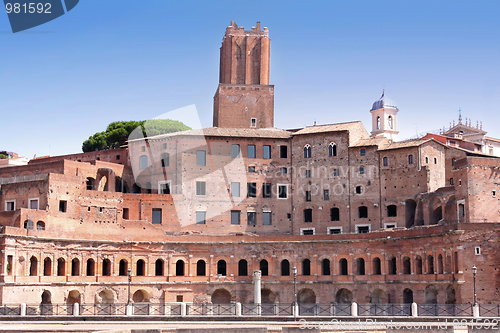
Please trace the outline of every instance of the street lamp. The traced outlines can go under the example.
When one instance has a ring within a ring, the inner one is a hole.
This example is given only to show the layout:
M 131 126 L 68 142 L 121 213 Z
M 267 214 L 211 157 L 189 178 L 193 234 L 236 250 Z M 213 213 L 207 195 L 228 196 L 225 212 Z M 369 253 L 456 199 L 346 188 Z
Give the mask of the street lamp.
M 127 271 L 128 275 L 128 300 L 127 305 L 130 305 L 131 303 L 131 275 L 132 271 L 130 267 Z
M 474 295 L 474 306 L 477 306 L 477 302 L 476 289 L 476 279 L 477 267 L 474 265 L 472 268 L 473 275 L 473 279 Z

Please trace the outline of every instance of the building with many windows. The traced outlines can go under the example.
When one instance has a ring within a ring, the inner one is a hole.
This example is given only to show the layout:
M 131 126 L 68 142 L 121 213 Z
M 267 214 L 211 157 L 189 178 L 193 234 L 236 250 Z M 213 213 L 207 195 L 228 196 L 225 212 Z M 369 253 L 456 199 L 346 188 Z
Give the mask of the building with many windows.
M 396 142 L 398 107 L 384 95 L 371 106 L 372 130 L 370 135 L 360 121 L 313 126 L 292 130 L 274 129 L 274 87 L 269 84 L 269 58 L 270 42 L 267 28 L 247 31 L 232 22 L 226 31 L 221 50 L 221 77 L 214 99 L 214 127 L 131 140 L 126 147 L 113 150 L 34 159 L 25 165 L 0 168 L 0 273 L 0 303 L 127 303 L 128 270 L 131 271 L 132 300 L 137 303 L 165 304 L 171 302 L 253 303 L 252 273 L 259 269 L 262 274 L 262 303 L 293 303 L 293 267 L 297 267 L 298 301 L 304 303 L 470 303 L 472 299 L 472 265 L 478 266 L 479 302 L 489 303 L 498 301 L 500 210 L 500 160 L 473 149 L 452 146 L 435 137 Z

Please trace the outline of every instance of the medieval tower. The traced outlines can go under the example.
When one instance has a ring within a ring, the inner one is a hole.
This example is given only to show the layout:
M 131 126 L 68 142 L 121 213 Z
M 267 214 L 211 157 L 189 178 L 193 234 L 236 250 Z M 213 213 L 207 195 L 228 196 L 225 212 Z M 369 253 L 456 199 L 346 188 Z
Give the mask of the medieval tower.
M 260 22 L 249 31 L 245 31 L 243 27 L 238 27 L 233 20 L 226 31 L 220 50 L 220 74 L 219 85 L 214 97 L 214 112 L 213 127 L 245 128 L 268 128 L 274 126 L 274 86 L 269 84 L 270 56 L 270 41 L 267 28 L 260 29 Z

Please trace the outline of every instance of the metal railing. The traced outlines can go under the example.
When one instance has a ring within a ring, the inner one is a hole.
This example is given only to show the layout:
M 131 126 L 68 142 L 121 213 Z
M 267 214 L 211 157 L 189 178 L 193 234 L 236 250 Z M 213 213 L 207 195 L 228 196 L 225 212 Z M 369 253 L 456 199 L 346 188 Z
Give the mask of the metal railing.
M 440 317 L 470 317 L 479 315 L 471 304 L 377 304 L 373 303 L 367 304 L 346 304 L 336 303 L 324 304 L 318 303 L 293 305 L 288 303 L 262 304 L 252 304 L 230 303 L 225 304 L 207 303 L 183 303 L 133 303 L 129 305 L 121 303 L 69 304 L 6 304 L 0 305 L 0 317 L 19 316 L 121 316 L 129 315 L 136 316 L 164 316 L 178 317 L 189 316 L 196 317 L 213 316 L 230 317 L 243 316 L 292 317 L 296 316 L 317 317 L 380 316 L 388 317 L 399 316 L 415 316 L 424 317 L 429 316 Z M 480 317 L 500 317 L 500 304 L 481 304 L 478 309 Z M 418 313 L 412 313 L 412 306 L 416 309 Z
M 418 312 L 419 316 L 473 316 L 473 309 L 471 304 L 418 304 Z

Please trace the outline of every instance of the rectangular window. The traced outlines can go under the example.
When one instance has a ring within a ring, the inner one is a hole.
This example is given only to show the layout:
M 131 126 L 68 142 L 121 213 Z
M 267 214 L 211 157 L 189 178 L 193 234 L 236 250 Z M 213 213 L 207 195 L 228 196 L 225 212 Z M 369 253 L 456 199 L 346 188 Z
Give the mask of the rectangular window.
M 167 153 L 163 153 L 161 156 L 161 166 L 164 167 L 168 167 L 169 165 L 169 154 Z
M 231 182 L 231 193 L 232 197 L 240 197 L 240 183 L 238 182 Z
M 168 144 L 167 143 L 163 143 L 163 149 L 167 149 L 168 148 Z
M 311 170 L 305 170 L 305 178 L 311 178 Z
M 257 190 L 256 183 L 247 183 L 247 197 L 251 197 L 255 198 Z
M 197 165 L 200 166 L 206 166 L 206 151 L 202 150 L 198 150 L 197 153 Z
M 287 168 L 285 167 L 281 167 L 281 174 L 287 174 Z
M 336 177 L 334 176 L 339 176 L 340 175 L 339 170 L 340 169 L 334 169 L 333 176 Z
M 6 200 L 5 203 L 5 211 L 14 211 L 16 208 L 16 203 L 15 199 L 13 200 Z
M 300 230 L 300 234 L 303 235 L 315 235 L 315 228 L 301 228 Z
M 206 212 L 204 211 L 196 211 L 196 224 L 206 224 Z
M 271 214 L 271 212 L 263 212 L 263 225 L 272 225 Z
M 162 209 L 153 209 L 152 212 L 152 223 L 155 224 L 162 224 Z
M 266 159 L 271 159 L 271 146 L 269 145 L 264 145 L 263 148 L 263 158 Z
M 254 145 L 248 145 L 247 148 L 247 157 L 250 158 L 256 158 L 256 146 Z
M 59 212 L 66 212 L 67 210 L 67 201 L 63 200 L 62 200 L 60 201 L 59 202 Z
M 282 145 L 281 147 L 280 145 L 280 158 L 287 158 L 287 146 Z
M 384 223 L 384 228 L 388 229 L 395 228 L 397 227 L 397 223 Z
M 248 225 L 252 225 L 255 226 L 256 224 L 256 213 L 254 212 L 247 212 L 247 223 Z
M 123 219 L 128 220 L 129 218 L 129 208 L 123 208 Z
M 120 155 L 116 155 L 116 160 L 120 160 Z
M 232 144 L 231 149 L 231 156 L 232 158 L 236 158 L 239 157 L 240 151 L 240 145 L 238 144 Z
M 310 202 L 311 200 L 311 191 L 306 191 L 305 194 L 305 198 L 306 202 Z
M 231 211 L 231 224 L 234 225 L 239 225 L 240 223 L 240 211 Z
M 330 234 L 341 234 L 342 232 L 342 227 L 327 227 L 327 233 Z
M 248 169 L 249 174 L 250 173 L 254 173 L 255 171 L 255 166 L 249 166 Z
M 366 150 L 365 149 L 361 149 L 360 152 L 360 156 L 365 156 L 366 154 Z
M 304 212 L 304 222 L 309 223 L 307 222 L 312 222 L 312 209 L 304 209 L 303 214 Z
M 148 168 L 148 156 L 146 155 L 141 155 L 139 159 L 139 168 L 140 170 L 144 170 L 144 169 Z
M 141 146 L 141 151 L 144 152 L 145 152 L 145 146 Z
M 251 128 L 255 128 L 256 126 L 257 119 L 255 118 L 251 118 Z
M 29 199 L 29 209 L 31 209 L 38 210 L 39 208 L 39 202 L 38 198 L 34 198 L 36 199 Z
M 288 197 L 288 186 L 286 185 L 278 185 L 278 199 L 287 199 Z
M 206 182 L 202 181 L 197 181 L 196 184 L 196 195 L 201 196 L 205 196 L 206 194 Z
M 370 225 L 357 225 L 355 226 L 356 232 L 357 233 L 366 233 L 370 232 L 370 228 L 371 229 Z
M 272 192 L 271 188 L 272 184 L 270 183 L 263 183 L 263 198 L 271 198 Z
M 340 219 L 340 212 L 339 208 L 335 207 L 330 209 L 330 221 L 339 221 Z

